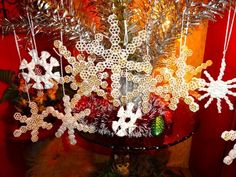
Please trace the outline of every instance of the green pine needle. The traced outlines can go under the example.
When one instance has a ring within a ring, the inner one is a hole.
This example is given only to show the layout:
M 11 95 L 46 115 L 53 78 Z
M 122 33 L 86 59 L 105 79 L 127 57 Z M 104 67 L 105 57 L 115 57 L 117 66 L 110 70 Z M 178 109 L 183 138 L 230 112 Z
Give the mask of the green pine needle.
M 6 83 L 7 84 L 11 84 L 13 80 L 15 73 L 13 71 L 9 70 L 4 70 L 0 69 L 0 81 Z
M 1 99 L 0 98 L 0 103 L 11 100 L 12 101 L 16 101 L 18 97 L 18 91 L 16 85 L 11 85 L 10 87 L 5 90 Z

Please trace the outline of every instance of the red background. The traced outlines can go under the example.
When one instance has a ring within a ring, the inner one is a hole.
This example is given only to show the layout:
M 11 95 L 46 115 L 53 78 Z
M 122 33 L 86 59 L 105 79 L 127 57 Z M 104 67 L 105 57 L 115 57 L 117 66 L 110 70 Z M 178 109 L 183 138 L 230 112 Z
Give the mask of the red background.
M 207 103 L 203 100 L 201 107 L 201 111 L 199 112 L 200 124 L 199 130 L 197 132 L 193 137 L 192 150 L 191 148 L 190 167 L 194 177 L 236 177 L 236 161 L 231 166 L 227 166 L 223 164 L 223 158 L 227 155 L 229 151 L 233 146 L 233 142 L 225 142 L 220 138 L 223 131 L 232 129 L 236 130 L 236 126 L 235 122 L 236 118 L 236 111 L 230 111 L 224 100 L 222 105 L 223 109 L 221 114 L 218 114 L 217 111 L 216 102 L 214 101 L 210 107 L 206 109 L 203 108 L 203 103 Z M 213 62 L 213 66 L 209 67 L 208 71 L 214 78 L 218 77 L 221 61 L 224 42 L 225 32 L 227 20 L 227 15 L 222 19 L 218 19 L 217 23 L 209 22 L 206 44 L 204 60 L 211 59 Z M 228 80 L 236 77 L 236 26 L 235 24 L 232 34 L 231 42 L 230 43 L 226 58 L 227 66 L 223 80 Z M 230 99 L 233 103 L 236 107 L 235 98 L 231 97 Z
M 201 109 L 199 116 L 201 120 L 201 124 L 199 129 L 193 138 L 193 141 L 190 160 L 190 167 L 193 173 L 193 177 L 236 177 L 236 161 L 231 166 L 227 166 L 222 163 L 223 158 L 229 151 L 232 147 L 233 143 L 229 142 L 225 142 L 219 137 L 224 130 L 236 129 L 235 121 L 236 119 L 236 111 L 229 111 L 226 104 L 224 102 L 222 114 L 218 114 L 217 111 L 215 102 L 207 109 Z M 17 143 L 17 146 L 7 140 L 8 134 L 8 126 L 6 118 L 8 117 L 9 112 L 6 111 L 8 106 L 6 103 L 0 105 L 0 177 L 20 177 L 20 174 L 24 175 L 25 165 L 23 162 L 24 156 L 24 144 Z M 215 63 L 209 69 L 210 74 L 215 78 L 218 76 L 222 54 L 227 16 L 223 19 L 219 19 L 217 23 L 209 23 L 209 26 L 206 44 L 205 59 L 211 59 Z M 16 51 L 13 36 L 7 36 L 0 40 L 0 68 L 5 69 L 18 70 L 19 62 Z M 236 39 L 236 26 L 233 31 L 232 37 L 227 56 L 227 67 L 224 79 L 230 79 L 236 76 L 236 53 L 235 49 Z M 0 95 L 6 87 L 6 85 L 0 83 Z M 235 104 L 235 98 L 231 98 Z

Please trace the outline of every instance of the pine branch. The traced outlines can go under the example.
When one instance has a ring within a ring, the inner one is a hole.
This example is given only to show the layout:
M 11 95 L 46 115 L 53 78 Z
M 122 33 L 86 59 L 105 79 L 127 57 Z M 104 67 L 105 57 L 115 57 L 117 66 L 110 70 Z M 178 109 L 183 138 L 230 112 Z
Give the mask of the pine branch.
M 0 81 L 3 82 L 7 84 L 11 84 L 14 78 L 15 74 L 13 71 L 8 70 L 4 70 L 0 69 Z

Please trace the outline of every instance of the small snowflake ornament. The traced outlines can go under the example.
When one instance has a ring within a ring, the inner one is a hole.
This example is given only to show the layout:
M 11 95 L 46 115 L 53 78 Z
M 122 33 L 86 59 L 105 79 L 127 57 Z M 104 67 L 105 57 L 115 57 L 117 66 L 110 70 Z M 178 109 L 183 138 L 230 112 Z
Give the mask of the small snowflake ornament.
M 59 82 L 60 78 L 60 73 L 58 72 L 54 72 L 53 74 L 53 67 L 57 67 L 59 66 L 59 62 L 47 52 L 42 50 L 40 58 L 37 54 L 37 50 L 33 49 L 29 52 L 29 54 L 32 58 L 32 59 L 29 64 L 24 58 L 22 61 L 20 65 L 20 69 L 24 70 L 26 69 L 29 71 L 25 72 L 22 72 L 22 75 L 24 79 L 28 84 L 32 78 L 33 82 L 34 80 L 34 83 L 32 87 L 36 89 L 48 89 L 52 88 L 54 84 L 49 80 L 54 80 L 58 82 Z M 49 61 L 46 60 L 50 59 L 49 60 Z
M 56 117 L 62 121 L 62 125 L 59 128 L 55 134 L 56 137 L 61 137 L 68 128 L 68 136 L 71 144 L 74 145 L 77 143 L 76 138 L 75 140 L 74 130 L 77 129 L 78 131 L 82 131 L 92 133 L 95 131 L 95 128 L 91 126 L 92 127 L 86 126 L 88 125 L 79 124 L 78 121 L 83 118 L 90 115 L 90 109 L 84 109 L 86 110 L 79 112 L 81 113 L 72 113 L 72 110 L 69 96 L 65 95 L 63 98 L 64 106 L 65 107 L 64 112 L 65 112 L 64 114 L 59 112 L 52 107 L 48 107 L 47 110 L 50 113 L 55 117 Z
M 142 117 L 142 114 L 140 109 L 139 107 L 135 113 L 133 111 L 134 105 L 135 104 L 131 102 L 127 104 L 127 110 L 124 110 L 124 109 L 123 105 L 119 110 L 117 116 L 120 119 L 117 121 L 113 121 L 112 124 L 112 128 L 116 135 L 122 137 L 132 133 L 136 127 L 135 123 L 137 119 Z M 129 121 L 125 121 L 128 119 L 129 119 Z
M 205 76 L 206 76 L 209 81 L 209 83 L 205 82 L 205 87 L 198 89 L 201 91 L 207 92 L 199 98 L 199 100 L 203 100 L 205 98 L 210 97 L 207 102 L 204 106 L 206 108 L 208 108 L 212 101 L 215 99 L 217 100 L 217 108 L 219 113 L 221 113 L 222 108 L 221 105 L 221 101 L 224 100 L 228 105 L 230 110 L 233 110 L 233 105 L 229 99 L 227 95 L 230 95 L 236 97 L 236 93 L 232 92 L 230 89 L 236 88 L 236 78 L 227 81 L 223 81 L 222 79 L 223 75 L 220 74 L 217 80 L 214 80 L 211 76 L 207 71 L 204 71 Z
M 192 77 L 191 79 L 187 79 L 185 78 L 188 73 L 188 69 L 187 71 L 188 66 L 186 62 L 187 58 L 192 55 L 192 51 L 185 47 L 184 47 L 180 55 L 176 60 L 176 64 L 177 70 L 175 71 L 168 68 L 165 68 L 161 69 L 160 73 L 163 77 L 165 81 L 168 81 L 168 83 L 163 85 L 164 86 L 158 86 L 155 93 L 159 95 L 165 99 L 166 101 L 170 101 L 169 108 L 172 110 L 176 110 L 178 104 L 181 99 L 183 99 L 186 104 L 189 105 L 189 109 L 193 112 L 195 112 L 199 110 L 199 106 L 195 101 L 193 96 L 191 96 L 191 91 L 194 91 L 204 86 L 204 80 L 196 77 Z M 198 67 L 198 72 L 202 69 L 208 65 L 203 65 L 205 66 Z M 193 75 L 193 76 L 197 74 L 197 72 L 196 71 Z
M 30 102 L 29 104 L 31 115 L 32 116 L 28 117 L 24 115 L 22 117 L 21 113 L 17 112 L 14 114 L 14 118 L 22 123 L 27 124 L 20 127 L 20 128 L 14 131 L 13 135 L 16 137 L 22 136 L 21 135 L 22 133 L 26 133 L 27 131 L 31 131 L 31 138 L 32 142 L 37 142 L 38 140 L 39 128 L 47 129 L 48 130 L 52 128 L 52 124 L 44 121 L 44 118 L 48 116 L 49 113 L 46 111 L 44 111 L 40 114 L 38 114 L 38 108 L 36 103 L 34 102 Z
M 233 149 L 230 150 L 228 155 L 224 158 L 223 162 L 227 165 L 233 164 L 232 163 L 235 158 L 236 160 L 236 143 L 233 148 Z M 225 140 L 226 141 L 235 141 L 236 139 L 236 131 L 232 130 L 230 131 L 224 131 L 221 136 L 221 138 Z

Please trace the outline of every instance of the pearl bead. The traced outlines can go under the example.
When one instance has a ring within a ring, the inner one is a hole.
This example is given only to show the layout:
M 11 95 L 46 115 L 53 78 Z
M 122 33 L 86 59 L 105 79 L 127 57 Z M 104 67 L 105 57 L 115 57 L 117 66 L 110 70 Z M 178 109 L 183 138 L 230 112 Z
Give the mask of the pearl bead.
M 230 165 L 233 161 L 233 160 L 230 156 L 226 156 L 223 161 L 226 165 Z
M 14 137 L 20 137 L 22 132 L 19 130 L 15 130 L 13 133 Z
M 235 159 L 236 157 L 236 150 L 235 149 L 231 149 L 233 150 L 230 150 L 229 155 L 232 159 Z

